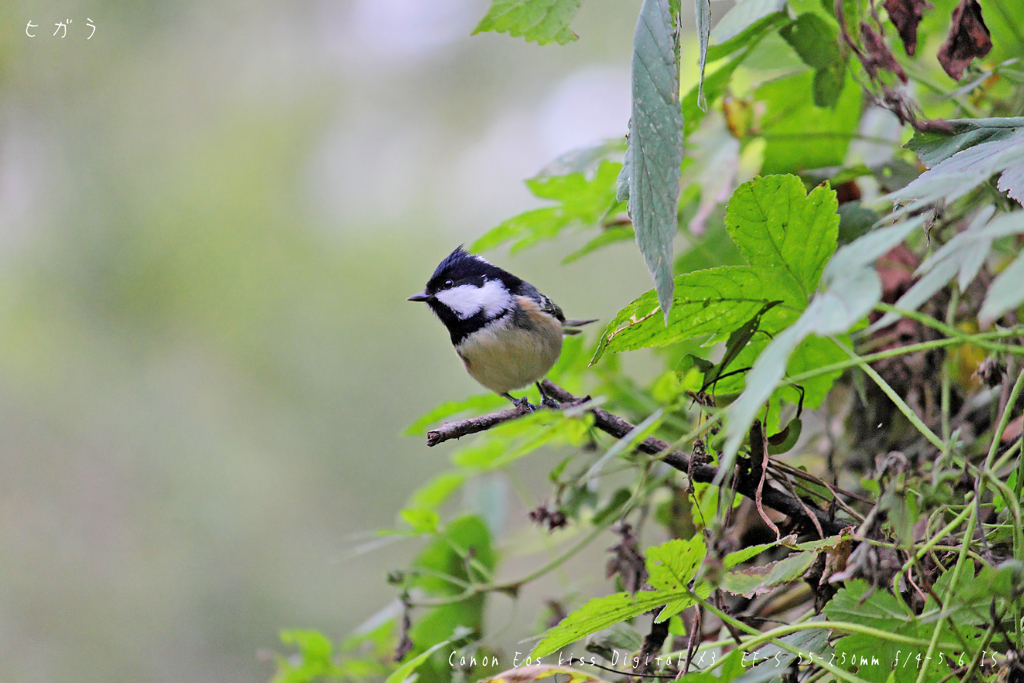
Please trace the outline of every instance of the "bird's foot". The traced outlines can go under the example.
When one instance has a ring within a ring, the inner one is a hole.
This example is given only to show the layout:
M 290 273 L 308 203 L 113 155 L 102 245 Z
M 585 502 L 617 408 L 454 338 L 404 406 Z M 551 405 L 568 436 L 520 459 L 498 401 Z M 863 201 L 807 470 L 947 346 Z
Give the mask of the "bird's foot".
M 560 410 L 562 407 L 557 401 L 545 393 L 541 384 L 537 381 L 536 385 L 541 397 L 541 404 L 549 409 Z
M 556 400 L 546 395 L 542 395 L 542 399 L 541 404 L 545 407 L 556 410 L 559 410 L 563 407 Z
M 512 402 L 516 410 L 524 414 L 533 412 L 536 407 L 529 403 L 527 397 L 515 398 L 506 393 L 502 395 Z

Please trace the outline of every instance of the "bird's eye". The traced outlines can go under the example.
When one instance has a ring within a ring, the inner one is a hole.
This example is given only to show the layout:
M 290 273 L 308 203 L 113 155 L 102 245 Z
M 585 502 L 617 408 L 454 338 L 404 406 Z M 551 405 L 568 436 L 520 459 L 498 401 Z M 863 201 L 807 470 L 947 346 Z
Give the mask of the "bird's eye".
M 445 281 L 444 285 L 446 288 L 450 288 L 454 286 L 454 281 L 450 279 L 449 279 Z

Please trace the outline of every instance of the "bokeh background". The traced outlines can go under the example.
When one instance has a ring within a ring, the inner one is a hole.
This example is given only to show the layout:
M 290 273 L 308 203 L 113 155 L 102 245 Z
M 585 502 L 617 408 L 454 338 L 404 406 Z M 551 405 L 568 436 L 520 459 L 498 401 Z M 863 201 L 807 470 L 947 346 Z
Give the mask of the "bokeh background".
M 579 42 L 540 47 L 504 35 L 469 35 L 488 5 L 486 0 L 271 0 L 159 1 L 4 0 L 0 8 L 0 682 L 267 681 L 274 667 L 260 652 L 278 649 L 280 628 L 315 628 L 338 640 L 395 598 L 384 577 L 418 550 L 415 542 L 356 553 L 374 528 L 391 526 L 408 493 L 446 463 L 447 453 L 400 432 L 436 404 L 481 392 L 461 369 L 442 326 L 422 307 L 407 303 L 444 255 L 512 215 L 540 205 L 522 184 L 561 152 L 626 132 L 631 41 L 640 0 L 586 0 L 573 25 Z M 488 256 L 539 286 L 573 316 L 609 318 L 651 282 L 634 247 L 623 243 L 562 268 L 558 262 L 587 239 L 572 235 L 522 254 Z

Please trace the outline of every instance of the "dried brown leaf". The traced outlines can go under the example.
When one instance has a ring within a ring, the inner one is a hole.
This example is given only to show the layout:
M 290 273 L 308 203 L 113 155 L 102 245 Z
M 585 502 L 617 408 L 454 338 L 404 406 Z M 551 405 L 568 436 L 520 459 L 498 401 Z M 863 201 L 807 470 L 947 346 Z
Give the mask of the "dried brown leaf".
M 961 0 L 952 15 L 950 32 L 938 52 L 938 59 L 943 68 L 950 77 L 959 80 L 966 68 L 975 57 L 981 58 L 987 55 L 992 47 L 990 33 L 983 19 L 981 7 L 977 0 Z
M 907 83 L 907 77 L 902 67 L 896 59 L 886 42 L 883 35 L 867 22 L 862 22 L 861 30 L 864 52 L 862 59 L 862 64 L 872 79 L 877 80 L 879 68 L 895 74 L 902 82 Z
M 926 9 L 931 9 L 932 5 L 926 0 L 885 0 L 884 5 L 890 20 L 898 31 L 908 56 L 913 56 L 916 50 L 917 38 L 917 28 Z

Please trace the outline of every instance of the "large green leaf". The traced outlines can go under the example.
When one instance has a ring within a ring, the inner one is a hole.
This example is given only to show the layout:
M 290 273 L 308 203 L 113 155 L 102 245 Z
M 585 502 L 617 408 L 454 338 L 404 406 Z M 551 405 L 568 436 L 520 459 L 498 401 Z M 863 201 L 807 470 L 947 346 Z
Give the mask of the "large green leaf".
M 675 279 L 676 293 L 667 326 L 663 326 L 657 315 L 660 305 L 655 294 L 650 291 L 628 305 L 608 324 L 591 362 L 596 362 L 607 349 L 616 352 L 663 345 L 705 335 L 716 334 L 723 338 L 748 321 L 767 304 L 774 301 L 782 302 L 764 315 L 759 327 L 767 334 L 774 334 L 793 322 L 806 307 L 810 295 L 814 292 L 826 262 L 836 247 L 838 220 L 834 193 L 822 186 L 805 196 L 801 180 L 792 176 L 756 178 L 738 188 L 729 204 L 726 217 L 727 231 L 750 265 L 722 267 L 680 275 Z
M 775 337 L 758 357 L 746 379 L 746 390 L 730 407 L 720 473 L 728 472 L 753 420 L 766 401 L 770 398 L 784 375 L 791 354 L 812 333 L 820 336 L 839 335 L 849 330 L 868 314 L 881 297 L 882 291 L 880 279 L 871 264 L 904 240 L 911 232 L 924 224 L 929 216 L 922 215 L 902 223 L 873 231 L 838 250 L 828 263 L 822 275 L 822 287 L 797 321 Z
M 635 32 L 631 74 L 632 100 L 629 130 L 629 143 L 620 179 L 620 200 L 623 186 L 628 188 L 628 210 L 633 223 L 638 246 L 653 277 L 666 320 L 672 304 L 672 240 L 677 231 L 677 211 L 680 188 L 679 183 L 683 148 L 682 115 L 679 102 L 678 47 L 676 40 L 676 19 L 670 11 L 668 0 L 643 0 Z
M 531 653 L 531 657 L 544 657 L 591 634 L 664 605 L 670 600 L 687 596 L 687 591 L 682 590 L 669 594 L 659 591 L 641 591 L 634 594 L 623 592 L 592 599 L 562 620 L 558 625 L 548 631 Z
M 473 34 L 490 31 L 505 33 L 544 45 L 554 41 L 563 44 L 576 40 L 577 36 L 569 28 L 569 24 L 580 7 L 583 0 L 493 0 L 486 14 L 474 30 Z
M 702 539 L 699 535 L 688 541 L 673 540 L 648 549 L 645 554 L 646 568 L 653 591 L 641 591 L 634 594 L 624 592 L 593 599 L 565 618 L 556 626 L 548 631 L 531 653 L 532 657 L 543 657 L 591 634 L 656 608 L 665 606 L 657 620 L 666 619 L 694 603 L 694 593 L 704 598 L 710 593 L 711 587 L 703 582 L 691 593 L 688 587 L 707 553 Z

